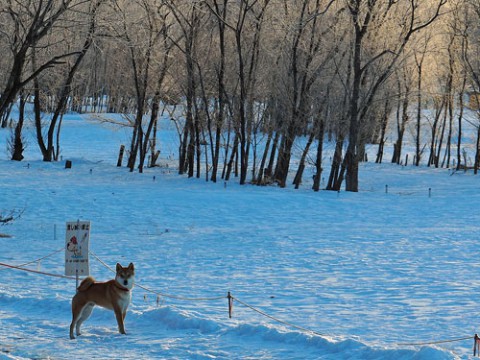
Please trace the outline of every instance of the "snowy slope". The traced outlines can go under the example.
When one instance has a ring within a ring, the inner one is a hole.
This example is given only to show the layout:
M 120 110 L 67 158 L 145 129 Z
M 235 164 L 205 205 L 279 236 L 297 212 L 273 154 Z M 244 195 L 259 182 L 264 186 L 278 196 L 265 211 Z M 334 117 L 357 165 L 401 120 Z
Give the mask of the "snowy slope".
M 75 291 L 75 281 L 0 267 L 0 359 L 46 358 L 257 359 L 465 359 L 472 355 L 473 337 L 480 323 L 476 292 L 479 287 L 479 178 L 470 173 L 453 173 L 449 170 L 362 164 L 359 193 L 312 192 L 307 184 L 299 190 L 270 187 L 239 186 L 236 181 L 213 183 L 177 176 L 171 166 L 146 170 L 143 175 L 115 167 L 119 145 L 128 141 L 129 132 L 99 125 L 73 114 L 65 119 L 62 135 L 62 157 L 73 161 L 73 169 L 64 169 L 64 162 L 42 163 L 30 128 L 26 133 L 30 139 L 24 162 L 9 162 L 7 152 L 0 156 L 0 211 L 23 210 L 22 216 L 11 225 L 0 227 L 0 232 L 14 236 L 0 239 L 0 263 L 18 265 L 55 253 L 26 267 L 52 274 L 63 274 L 65 222 L 79 219 L 92 221 L 90 250 L 109 266 L 135 262 L 137 285 L 126 321 L 127 337 L 117 333 L 113 313 L 98 308 L 84 325 L 84 335 L 73 341 L 68 338 L 71 298 Z M 168 128 L 161 133 L 163 164 L 177 147 L 175 131 Z M 91 256 L 91 274 L 101 281 L 112 277 L 111 271 Z M 227 291 L 237 299 L 282 322 L 278 322 L 235 301 L 232 320 L 228 318 Z M 0 148 L 6 149 L 7 129 L 0 131 Z M 462 340 L 432 345 L 437 341 L 467 338 Z M 408 343 L 426 343 L 414 347 Z

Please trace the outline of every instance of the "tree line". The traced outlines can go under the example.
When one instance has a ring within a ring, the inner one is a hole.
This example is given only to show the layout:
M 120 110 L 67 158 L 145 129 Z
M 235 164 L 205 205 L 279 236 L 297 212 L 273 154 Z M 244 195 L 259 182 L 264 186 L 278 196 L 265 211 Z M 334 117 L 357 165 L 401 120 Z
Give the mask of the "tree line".
M 409 161 L 418 166 L 422 161 L 430 166 L 465 168 L 469 165 L 462 146 L 462 126 L 465 122 L 463 110 L 466 105 L 478 106 L 480 83 L 480 0 L 133 0 L 4 0 L 0 6 L 0 45 L 3 55 L 0 59 L 0 125 L 14 127 L 10 144 L 12 160 L 23 160 L 25 105 L 32 101 L 38 145 L 45 161 L 59 160 L 62 116 L 68 111 L 122 113 L 131 129 L 127 168 L 142 172 L 145 166 L 155 166 L 158 159 L 157 140 L 158 120 L 164 106 L 182 110 L 170 113 L 179 133 L 178 172 L 192 177 L 205 175 L 209 181 L 238 177 L 240 183 L 268 184 L 274 182 L 285 188 L 289 173 L 294 172 L 294 186 L 299 187 L 311 153 L 314 167 L 313 190 L 319 191 L 323 169 L 323 148 L 326 140 L 336 145 L 325 189 L 359 191 L 359 164 L 366 159 L 366 144 L 379 144 L 375 162 L 383 162 L 387 129 L 395 128 L 392 163 L 405 164 Z M 401 153 L 407 131 L 415 138 L 415 157 L 409 160 Z M 477 129 L 474 168 L 476 173 L 480 165 L 480 118 L 470 125 Z M 292 152 L 299 137 L 305 138 L 298 163 L 292 164 Z M 13 104 L 19 104 L 18 119 L 10 117 Z M 473 101 L 465 105 L 467 93 Z

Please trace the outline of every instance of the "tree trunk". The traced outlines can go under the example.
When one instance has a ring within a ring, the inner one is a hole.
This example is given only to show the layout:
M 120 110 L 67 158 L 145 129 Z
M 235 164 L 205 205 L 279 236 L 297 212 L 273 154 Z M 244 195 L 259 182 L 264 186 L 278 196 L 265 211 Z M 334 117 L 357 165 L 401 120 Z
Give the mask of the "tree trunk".
M 402 103 L 402 112 L 401 121 L 399 118 L 399 113 L 398 115 L 399 109 L 397 112 L 397 139 L 394 145 L 394 150 L 392 158 L 392 163 L 400 164 L 401 162 L 402 151 L 403 143 L 403 139 L 406 127 L 409 120 L 408 110 L 409 104 L 409 98 L 408 91 Z
M 322 168 L 323 145 L 324 139 L 324 134 L 325 130 L 324 121 L 320 119 L 318 138 L 317 152 L 315 165 L 316 171 L 316 172 L 313 179 L 313 184 L 312 189 L 315 191 L 319 191 L 320 187 L 321 177 L 323 169 Z
M 339 136 L 336 142 L 334 155 L 332 161 L 330 174 L 327 186 L 327 190 L 332 190 L 336 191 L 340 190 L 341 183 L 343 182 L 343 177 L 341 169 L 342 163 L 342 156 L 344 141 L 343 136 Z
M 480 164 L 480 126 L 478 126 L 477 129 L 476 149 L 475 157 L 474 172 L 475 176 L 478 172 L 478 171 Z
M 14 133 L 14 137 L 12 147 L 13 147 L 12 152 L 12 160 L 19 161 L 23 160 L 24 158 L 23 154 L 24 148 L 22 133 L 22 129 L 23 129 L 26 99 L 24 93 L 22 92 L 20 93 L 19 112 L 19 116 L 18 121 L 16 125 Z
M 458 128 L 457 149 L 457 164 L 456 169 L 459 170 L 461 166 L 461 155 L 462 133 L 462 123 L 464 107 L 464 100 L 463 100 L 466 83 L 466 74 L 464 73 L 461 89 L 460 93 L 458 94 L 459 98 L 458 107 L 459 105 L 458 124 Z M 464 164 L 465 166 L 466 168 L 466 164 Z
M 236 158 L 238 153 L 239 137 L 238 135 L 235 135 L 234 143 L 233 143 L 231 155 L 227 165 L 226 176 L 225 174 L 225 179 L 227 182 L 230 178 L 235 159 Z
M 294 142 L 295 136 L 292 134 L 294 130 L 291 126 L 283 136 L 281 144 L 278 155 L 276 168 L 275 170 L 274 179 L 282 188 L 286 186 L 291 156 L 291 152 Z
M 306 158 L 310 149 L 311 144 L 312 144 L 315 137 L 315 135 L 313 131 L 312 131 L 307 141 L 305 148 L 303 152 L 299 163 L 299 167 L 297 170 L 293 183 L 295 185 L 295 189 L 298 189 L 302 181 L 302 178 L 305 167 L 305 164 Z
M 267 137 L 262 158 L 259 169 L 257 177 L 255 183 L 258 185 L 264 185 L 265 183 L 264 177 L 265 175 L 265 166 L 268 155 L 268 154 L 272 140 L 272 131 L 269 131 Z
M 155 134 L 151 142 L 150 138 L 152 133 L 155 127 L 155 133 L 160 109 L 159 105 L 160 101 L 160 94 L 159 90 L 157 90 L 152 100 L 150 120 L 148 124 L 147 129 L 144 136 L 140 149 L 139 160 L 139 172 L 143 173 L 144 164 L 149 148 L 150 148 L 152 158 L 151 159 L 151 164 L 154 164 L 153 159 L 154 155 L 156 157 L 156 138 Z
M 385 138 L 388 121 L 390 110 L 388 95 L 385 104 L 384 113 L 382 118 L 381 125 L 381 131 L 380 135 L 378 151 L 377 152 L 376 163 L 382 163 L 383 156 L 384 150 L 384 145 L 386 140 Z
M 10 115 L 13 105 L 13 103 L 10 103 L 10 104 L 4 112 L 0 117 L 0 126 L 1 128 L 5 128 L 7 127 L 9 123 L 9 119 Z
M 273 169 L 275 161 L 276 152 L 278 147 L 278 143 L 280 139 L 280 135 L 281 136 L 279 131 L 276 131 L 275 134 L 273 142 L 271 151 L 268 165 L 265 171 L 264 176 L 268 176 L 272 181 L 273 179 Z
M 422 74 L 421 63 L 418 67 L 418 71 L 417 94 L 417 107 L 416 130 L 416 138 L 415 166 L 419 166 L 421 157 L 421 130 L 422 108 L 422 97 L 421 93 L 422 85 Z

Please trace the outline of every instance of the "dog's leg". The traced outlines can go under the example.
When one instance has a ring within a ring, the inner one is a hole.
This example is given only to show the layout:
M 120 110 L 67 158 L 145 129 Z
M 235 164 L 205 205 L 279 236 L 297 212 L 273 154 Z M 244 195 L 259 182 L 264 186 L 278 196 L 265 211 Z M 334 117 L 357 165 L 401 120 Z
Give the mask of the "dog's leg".
M 76 335 L 79 336 L 81 335 L 81 326 L 85 320 L 87 320 L 90 316 L 93 310 L 94 306 L 94 304 L 93 303 L 89 303 L 85 305 L 81 312 L 81 314 L 77 321 L 76 326 Z
M 81 316 L 81 312 L 82 308 L 79 306 L 78 301 L 77 302 L 75 296 L 72 300 L 72 321 L 70 325 L 70 339 L 75 339 L 74 332 L 75 327 L 80 316 Z
M 74 329 L 76 325 L 76 319 L 74 314 L 70 327 L 70 339 L 75 339 L 74 333 Z
M 118 325 L 119 332 L 122 334 L 126 334 L 124 326 L 124 317 L 122 309 L 118 306 L 118 305 L 114 307 L 114 311 Z

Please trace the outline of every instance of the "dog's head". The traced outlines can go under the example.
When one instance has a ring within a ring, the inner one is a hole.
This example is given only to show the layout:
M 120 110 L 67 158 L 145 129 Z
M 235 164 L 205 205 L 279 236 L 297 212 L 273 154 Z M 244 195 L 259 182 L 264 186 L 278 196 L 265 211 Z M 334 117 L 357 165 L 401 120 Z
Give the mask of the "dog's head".
M 128 267 L 124 267 L 118 263 L 117 262 L 116 269 L 116 277 L 115 279 L 121 286 L 126 288 L 130 290 L 133 288 L 134 282 L 134 264 L 130 263 Z

